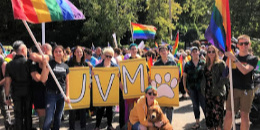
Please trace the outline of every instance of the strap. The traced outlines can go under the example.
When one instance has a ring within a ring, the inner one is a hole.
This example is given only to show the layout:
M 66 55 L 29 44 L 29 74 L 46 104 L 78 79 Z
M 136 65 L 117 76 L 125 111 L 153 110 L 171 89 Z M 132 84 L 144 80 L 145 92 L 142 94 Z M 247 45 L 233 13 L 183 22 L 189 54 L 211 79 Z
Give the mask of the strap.
M 146 103 L 147 109 L 146 118 L 147 120 L 148 112 L 148 102 L 146 97 Z

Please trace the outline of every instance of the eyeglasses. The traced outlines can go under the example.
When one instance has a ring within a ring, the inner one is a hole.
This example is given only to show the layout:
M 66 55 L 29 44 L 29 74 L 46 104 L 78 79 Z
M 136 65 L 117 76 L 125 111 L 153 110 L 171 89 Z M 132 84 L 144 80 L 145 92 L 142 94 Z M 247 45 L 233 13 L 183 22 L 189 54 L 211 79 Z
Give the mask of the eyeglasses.
M 207 51 L 208 54 L 212 53 L 213 54 L 216 52 L 214 51 Z
M 248 44 L 249 46 L 249 42 L 242 42 L 238 43 L 241 47 L 243 44 L 247 46 Z
M 112 56 L 108 55 L 106 55 L 106 58 L 110 58 L 111 60 Z
M 151 92 L 146 93 L 150 96 L 153 96 L 151 95 L 156 96 L 158 95 L 152 92 Z

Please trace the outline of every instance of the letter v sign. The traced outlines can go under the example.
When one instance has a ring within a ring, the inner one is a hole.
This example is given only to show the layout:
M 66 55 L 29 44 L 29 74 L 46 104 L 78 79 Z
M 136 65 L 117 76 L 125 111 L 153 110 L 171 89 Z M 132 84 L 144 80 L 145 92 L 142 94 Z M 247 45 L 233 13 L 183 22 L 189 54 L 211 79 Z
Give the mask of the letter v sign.
M 115 74 L 111 74 L 110 80 L 106 91 L 105 95 L 104 95 L 101 84 L 100 83 L 99 76 L 97 75 L 94 76 L 98 87 L 99 92 L 103 100 L 103 101 L 107 101 L 108 96 L 112 86 L 114 80 Z

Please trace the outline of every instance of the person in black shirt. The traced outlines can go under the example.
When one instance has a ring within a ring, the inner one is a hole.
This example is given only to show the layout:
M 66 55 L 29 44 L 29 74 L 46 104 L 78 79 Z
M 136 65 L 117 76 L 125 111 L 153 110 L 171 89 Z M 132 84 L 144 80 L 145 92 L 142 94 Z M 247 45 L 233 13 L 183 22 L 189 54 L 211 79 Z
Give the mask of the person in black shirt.
M 61 118 L 64 107 L 64 99 L 66 103 L 70 103 L 69 92 L 69 69 L 68 65 L 63 62 L 64 52 L 64 48 L 60 45 L 58 45 L 54 47 L 53 52 L 53 57 L 54 59 L 49 61 L 49 64 L 53 71 L 61 87 L 65 92 L 66 96 L 65 100 L 59 89 L 51 74 L 49 74 L 49 72 L 48 68 L 43 66 L 45 66 L 46 66 L 46 59 L 44 59 L 43 65 L 42 75 L 41 80 L 44 84 L 45 82 L 46 90 L 46 114 L 45 121 L 43 126 L 43 130 L 49 130 L 51 126 L 51 123 L 54 117 L 53 128 L 53 130 L 57 130 L 60 128 Z
M 159 53 L 161 57 L 161 58 L 154 63 L 154 66 L 175 66 L 177 65 L 176 62 L 168 58 L 168 54 L 169 52 L 166 46 L 161 46 L 159 49 Z M 167 117 L 171 124 L 172 121 L 172 117 L 173 113 L 174 110 L 173 107 L 161 107 L 162 110 L 164 114 L 166 114 Z
M 249 118 L 249 114 L 254 96 L 253 85 L 252 77 L 253 71 L 256 66 L 258 61 L 257 57 L 250 55 L 248 51 L 249 47 L 251 46 L 250 37 L 246 35 L 242 35 L 238 37 L 238 41 L 237 46 L 239 48 L 239 52 L 236 56 L 230 52 L 226 52 L 225 55 L 232 60 L 235 65 L 235 68 L 232 67 L 232 71 L 233 79 L 232 77 L 234 92 L 233 90 L 234 102 L 234 110 L 236 113 L 239 109 L 240 110 L 241 120 L 241 124 L 240 129 L 243 130 L 248 130 L 250 125 Z M 231 129 L 232 123 L 231 101 L 231 97 L 230 92 L 228 98 L 226 105 L 226 115 L 224 121 L 224 129 L 226 130 Z
M 5 86 L 6 101 L 7 105 L 11 105 L 10 96 L 10 86 L 12 86 L 12 97 L 14 105 L 15 125 L 15 130 L 19 130 L 23 129 L 30 130 L 32 129 L 32 116 L 31 118 L 32 113 L 31 92 L 30 86 L 31 84 L 31 73 L 29 67 L 29 63 L 27 60 L 27 48 L 23 42 L 21 41 L 17 41 L 13 43 L 13 48 L 16 53 L 16 54 L 12 61 L 7 64 L 6 66 L 5 77 L 6 81 Z
M 88 66 L 86 62 L 85 61 L 85 57 L 84 52 L 82 48 L 83 47 L 77 46 L 76 46 L 73 52 L 73 57 L 69 59 L 68 66 L 71 67 L 81 67 Z M 69 120 L 70 130 L 75 130 L 75 123 L 76 113 L 77 111 L 81 114 L 79 115 L 80 117 L 80 122 L 81 130 L 86 130 L 86 109 L 81 109 L 79 110 L 69 110 Z

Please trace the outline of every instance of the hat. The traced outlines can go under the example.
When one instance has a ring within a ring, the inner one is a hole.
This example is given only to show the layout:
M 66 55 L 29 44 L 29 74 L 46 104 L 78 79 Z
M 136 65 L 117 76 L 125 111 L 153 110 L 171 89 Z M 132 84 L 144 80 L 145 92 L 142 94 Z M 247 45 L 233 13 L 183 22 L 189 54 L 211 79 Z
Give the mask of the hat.
M 157 91 L 157 88 L 150 85 L 151 86 L 149 86 L 145 89 L 145 93 L 147 93 L 147 91 L 153 88 L 154 89 Z
M 24 44 L 23 41 L 17 40 L 19 41 L 15 41 L 13 44 L 13 50 L 16 51 L 17 51 L 22 44 Z
M 198 50 L 199 49 L 195 46 L 192 46 L 190 49 L 191 53 L 194 49 Z
M 133 43 L 131 43 L 129 47 L 130 50 L 132 46 L 136 46 L 136 48 L 138 48 L 137 44 Z

